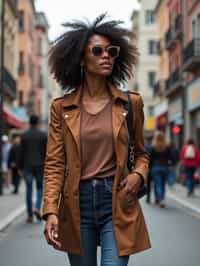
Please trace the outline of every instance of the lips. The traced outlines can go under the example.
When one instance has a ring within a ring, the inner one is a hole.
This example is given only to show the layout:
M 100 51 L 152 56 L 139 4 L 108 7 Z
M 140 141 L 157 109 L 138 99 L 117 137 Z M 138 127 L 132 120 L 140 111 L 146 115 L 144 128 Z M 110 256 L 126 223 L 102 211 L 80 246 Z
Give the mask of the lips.
M 99 65 L 106 68 L 111 68 L 112 66 L 113 65 L 109 62 L 104 62 Z

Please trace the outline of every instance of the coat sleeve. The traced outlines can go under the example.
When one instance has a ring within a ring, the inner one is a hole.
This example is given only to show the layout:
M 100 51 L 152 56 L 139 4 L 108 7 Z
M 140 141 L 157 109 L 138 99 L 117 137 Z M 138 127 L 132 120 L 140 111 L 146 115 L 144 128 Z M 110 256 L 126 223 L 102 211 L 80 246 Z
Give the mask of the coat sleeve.
M 47 218 L 48 214 L 53 214 L 58 215 L 58 207 L 60 196 L 64 183 L 65 161 L 64 141 L 63 137 L 62 128 L 62 123 L 61 116 L 60 105 L 55 99 L 51 106 L 50 115 L 50 119 L 48 135 L 47 147 L 45 163 L 44 176 L 44 196 L 43 215 L 43 219 Z
M 149 168 L 149 157 L 147 152 L 145 149 L 144 145 L 143 128 L 144 121 L 143 102 L 141 96 L 137 95 L 135 98 L 133 110 L 135 110 L 134 113 L 134 120 L 135 140 L 135 149 L 134 151 L 135 159 L 133 171 L 137 173 L 141 176 L 142 176 L 145 184 L 147 183 L 147 180 Z

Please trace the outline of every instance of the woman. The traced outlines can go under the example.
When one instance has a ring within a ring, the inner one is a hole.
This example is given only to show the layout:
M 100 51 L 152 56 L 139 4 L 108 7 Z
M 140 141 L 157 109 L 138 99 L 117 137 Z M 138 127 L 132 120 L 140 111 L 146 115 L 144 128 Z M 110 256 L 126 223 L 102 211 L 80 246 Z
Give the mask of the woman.
M 191 196 L 194 194 L 195 187 L 195 183 L 194 174 L 196 170 L 200 165 L 200 154 L 199 150 L 196 146 L 193 140 L 194 139 L 189 139 L 186 144 L 182 147 L 181 151 L 180 156 L 184 169 L 184 173 L 186 177 L 186 184 L 188 191 L 187 195 L 190 197 Z
M 150 244 L 146 227 L 141 209 L 138 200 L 135 195 L 146 182 L 149 160 L 144 148 L 142 133 L 143 121 L 143 106 L 142 99 L 137 93 L 133 93 L 131 97 L 134 104 L 135 132 L 135 159 L 133 172 L 129 173 L 126 166 L 128 141 L 128 134 L 126 122 L 126 106 L 128 99 L 126 95 L 116 88 L 117 84 L 126 80 L 130 75 L 132 67 L 136 60 L 137 52 L 136 48 L 131 45 L 130 39 L 131 35 L 129 31 L 119 26 L 121 22 L 117 21 L 104 22 L 105 15 L 100 15 L 91 26 L 80 22 L 66 24 L 70 29 L 56 41 L 50 52 L 50 65 L 56 79 L 66 90 L 65 96 L 53 101 L 51 108 L 51 117 L 49 131 L 47 154 L 45 168 L 45 184 L 43 217 L 47 220 L 44 232 L 48 243 L 57 249 L 69 252 L 68 253 L 71 266 L 83 265 L 88 266 L 97 266 L 97 247 L 100 243 L 102 248 L 101 265 L 124 266 L 128 264 L 129 255 L 149 248 Z
M 151 175 L 154 181 L 154 183 L 155 203 L 159 205 L 162 208 L 166 207 L 165 206 L 164 200 L 165 198 L 165 187 L 169 171 L 169 163 L 171 160 L 171 153 L 168 145 L 167 145 L 164 133 L 160 131 L 159 131 L 155 133 L 155 134 L 152 141 L 152 147 L 150 152 L 151 168 Z

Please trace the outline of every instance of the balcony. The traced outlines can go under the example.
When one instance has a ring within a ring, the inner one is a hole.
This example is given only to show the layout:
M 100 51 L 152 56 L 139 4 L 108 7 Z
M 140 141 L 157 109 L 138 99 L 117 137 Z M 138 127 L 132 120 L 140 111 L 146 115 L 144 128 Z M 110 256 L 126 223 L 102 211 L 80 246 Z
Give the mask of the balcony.
M 192 72 L 196 70 L 196 69 L 200 67 L 200 39 L 193 39 L 186 47 L 183 51 L 183 70 L 190 72 Z
M 173 46 L 176 41 L 181 39 L 183 35 L 183 22 L 182 15 L 178 15 L 175 20 L 174 22 L 169 29 L 166 34 L 165 37 L 166 48 L 169 49 Z
M 4 85 L 4 94 L 7 95 L 13 99 L 17 98 L 16 97 L 16 82 L 13 78 L 11 74 L 8 72 L 6 68 L 3 68 Z
M 181 75 L 180 68 L 177 68 L 171 75 L 167 81 L 166 79 L 165 87 L 165 91 L 167 97 L 170 93 L 171 94 L 181 87 L 183 86 L 183 80 Z

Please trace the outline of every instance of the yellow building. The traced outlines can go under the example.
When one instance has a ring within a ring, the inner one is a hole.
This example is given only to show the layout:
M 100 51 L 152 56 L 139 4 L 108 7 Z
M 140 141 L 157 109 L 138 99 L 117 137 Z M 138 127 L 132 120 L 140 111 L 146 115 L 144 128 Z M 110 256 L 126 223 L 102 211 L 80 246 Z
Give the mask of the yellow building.
M 159 0 L 156 6 L 155 11 L 156 20 L 158 28 L 158 66 L 157 81 L 154 87 L 154 94 L 159 100 L 155 108 L 156 127 L 159 129 L 166 130 L 167 124 L 167 117 L 168 105 L 166 97 L 166 82 L 169 76 L 169 58 L 168 51 L 165 46 L 165 37 L 169 27 L 169 17 L 168 0 Z M 165 123 L 162 122 L 165 121 Z

